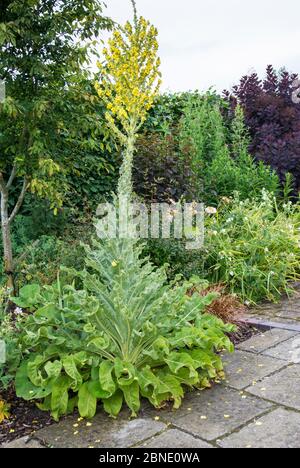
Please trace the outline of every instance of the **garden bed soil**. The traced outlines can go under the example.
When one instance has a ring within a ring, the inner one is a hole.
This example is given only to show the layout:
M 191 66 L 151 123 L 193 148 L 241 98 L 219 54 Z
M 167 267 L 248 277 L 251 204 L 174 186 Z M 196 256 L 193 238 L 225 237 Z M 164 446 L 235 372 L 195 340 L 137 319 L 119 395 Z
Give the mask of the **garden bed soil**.
M 2 392 L 1 396 L 7 403 L 11 405 L 10 412 L 10 418 L 0 424 L 0 446 L 3 444 L 25 436 L 32 435 L 38 430 L 54 423 L 54 421 L 49 414 L 50 413 L 40 411 L 33 402 L 28 402 L 16 397 L 14 391 L 12 390 L 6 392 Z M 241 322 L 238 326 L 238 331 L 235 333 L 230 335 L 230 338 L 235 345 L 244 341 L 259 333 L 258 329 L 248 324 Z
M 17 398 L 14 391 L 10 389 L 10 391 L 1 393 L 1 397 L 10 405 L 10 418 L 3 421 L 0 425 L 0 446 L 3 444 L 30 434 L 34 434 L 34 432 L 48 425 L 50 425 L 54 422 L 49 413 L 40 411 L 33 402 L 28 402 L 24 400 Z
M 259 330 L 256 326 L 249 324 L 245 322 L 241 322 L 237 323 L 238 330 L 234 333 L 229 335 L 229 336 L 231 340 L 234 344 L 235 346 L 251 338 L 251 337 L 259 334 L 262 333 L 262 330 Z

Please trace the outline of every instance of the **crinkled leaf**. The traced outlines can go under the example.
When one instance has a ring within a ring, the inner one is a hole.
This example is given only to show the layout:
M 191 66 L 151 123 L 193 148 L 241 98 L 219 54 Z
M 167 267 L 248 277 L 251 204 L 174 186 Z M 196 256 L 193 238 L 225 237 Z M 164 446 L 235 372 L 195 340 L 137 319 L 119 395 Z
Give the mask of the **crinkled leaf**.
M 71 379 L 67 376 L 61 376 L 52 384 L 51 405 L 51 414 L 53 418 L 57 421 L 59 417 L 67 413 L 69 396 L 68 391 L 70 385 Z
M 99 382 L 99 380 L 96 380 L 88 382 L 88 387 L 89 391 L 92 395 L 98 399 L 102 399 L 109 398 L 111 395 L 111 393 L 104 391 Z
M 115 391 L 116 390 L 116 386 L 113 378 L 112 375 L 114 368 L 114 364 L 111 362 L 106 360 L 101 363 L 99 369 L 99 381 L 102 388 L 106 391 L 112 395 Z
M 16 374 L 15 385 L 16 389 L 16 393 L 19 398 L 22 398 L 28 401 L 34 399 L 42 399 L 51 394 L 51 385 L 47 385 L 45 388 L 36 386 L 29 380 L 27 370 L 27 366 L 28 362 L 24 361 L 21 365 Z
M 121 410 L 123 402 L 123 394 L 122 392 L 119 388 L 112 396 L 107 399 L 104 399 L 103 402 L 104 409 L 109 415 L 113 417 L 117 417 Z
M 89 390 L 88 382 L 84 382 L 81 386 L 78 393 L 78 409 L 81 417 L 88 418 L 90 418 L 89 419 L 94 417 L 96 413 L 97 403 L 97 399 Z
M 196 377 L 197 373 L 195 369 L 195 365 L 194 361 L 190 355 L 188 353 L 184 352 L 173 352 L 166 358 L 165 359 L 166 364 L 168 365 L 171 371 L 175 374 L 182 368 L 188 368 L 190 373 L 190 377 Z
M 44 368 L 47 374 L 50 379 L 54 379 L 58 378 L 61 372 L 62 368 L 62 362 L 57 360 L 53 362 L 50 361 L 45 364 Z
M 140 408 L 139 382 L 135 381 L 128 385 L 122 386 L 121 388 L 123 392 L 125 401 L 127 405 L 131 410 L 132 412 L 132 416 L 136 416 Z
M 121 361 L 120 359 L 116 358 L 115 363 L 114 369 L 118 384 L 121 386 L 130 385 L 134 382 L 136 375 L 135 367 L 130 363 Z
M 180 407 L 182 398 L 184 394 L 182 387 L 179 381 L 176 377 L 176 376 L 170 374 L 165 370 L 160 370 L 158 373 L 162 381 L 168 390 L 169 398 L 169 399 L 174 401 L 174 408 L 177 409 Z
M 73 356 L 65 356 L 62 361 L 64 369 L 67 375 L 72 378 L 73 381 L 71 385 L 72 390 L 75 391 L 81 386 L 82 382 L 82 377 L 78 370 Z

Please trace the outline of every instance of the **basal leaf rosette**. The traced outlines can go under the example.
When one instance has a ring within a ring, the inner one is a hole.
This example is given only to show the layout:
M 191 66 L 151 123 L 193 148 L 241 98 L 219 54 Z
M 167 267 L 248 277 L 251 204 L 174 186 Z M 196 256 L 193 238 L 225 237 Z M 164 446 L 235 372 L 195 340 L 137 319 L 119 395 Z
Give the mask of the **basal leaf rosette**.
M 131 241 L 117 240 L 96 243 L 92 249 L 87 249 L 87 269 L 81 272 L 74 272 L 74 285 L 64 286 L 57 284 L 39 291 L 37 310 L 27 318 L 23 328 L 22 342 L 25 349 L 30 351 L 29 358 L 23 362 L 17 373 L 16 382 L 17 395 L 28 400 L 37 400 L 39 408 L 49 411 L 56 420 L 78 407 L 81 417 L 91 418 L 95 415 L 98 403 L 102 403 L 104 410 L 115 418 L 125 403 L 134 417 L 139 412 L 142 398 L 147 398 L 157 409 L 172 401 L 175 409 L 179 407 L 187 387 L 205 388 L 210 386 L 212 381 L 223 379 L 223 368 L 219 352 L 225 350 L 232 351 L 233 347 L 227 335 L 233 329 L 215 317 L 205 313 L 205 309 L 216 297 L 215 292 L 204 297 L 197 294 L 190 297 L 187 293 L 191 287 L 191 281 L 183 284 L 179 278 L 168 284 L 165 268 L 157 269 L 141 256 L 142 245 L 137 244 L 132 249 Z M 74 286 L 76 282 L 81 284 L 81 290 Z

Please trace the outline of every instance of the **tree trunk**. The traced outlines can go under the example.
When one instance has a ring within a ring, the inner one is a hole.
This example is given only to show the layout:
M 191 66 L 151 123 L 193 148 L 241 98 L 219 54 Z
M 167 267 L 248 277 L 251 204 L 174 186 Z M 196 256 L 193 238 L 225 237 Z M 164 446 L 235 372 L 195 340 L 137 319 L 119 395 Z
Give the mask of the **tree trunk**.
M 14 294 L 14 272 L 13 257 L 11 237 L 10 226 L 10 222 L 8 212 L 8 193 L 1 191 L 1 223 L 3 244 L 4 258 L 4 264 L 5 272 L 8 278 L 7 283 L 8 288 L 13 290 Z

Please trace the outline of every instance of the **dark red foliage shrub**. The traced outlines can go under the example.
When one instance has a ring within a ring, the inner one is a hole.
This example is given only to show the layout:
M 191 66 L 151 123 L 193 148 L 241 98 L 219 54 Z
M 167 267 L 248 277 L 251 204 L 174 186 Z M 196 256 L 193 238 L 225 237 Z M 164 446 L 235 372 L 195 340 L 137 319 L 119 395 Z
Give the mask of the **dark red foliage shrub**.
M 293 99 L 293 94 L 297 87 L 296 82 L 298 75 L 289 73 L 284 70 L 277 73 L 271 64 L 267 69 L 265 80 L 260 80 L 256 72 L 243 77 L 238 85 L 233 87 L 232 93 L 224 92 L 233 109 L 238 101 L 244 109 L 246 123 L 249 128 L 251 139 L 250 152 L 257 160 L 261 160 L 270 165 L 277 171 L 283 182 L 287 171 L 294 176 L 295 189 L 300 190 L 300 104 Z

